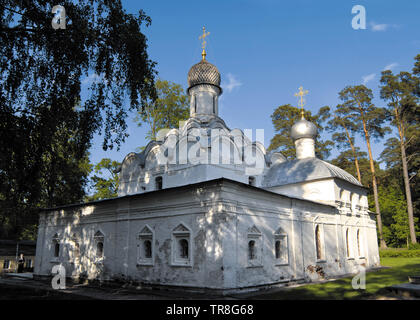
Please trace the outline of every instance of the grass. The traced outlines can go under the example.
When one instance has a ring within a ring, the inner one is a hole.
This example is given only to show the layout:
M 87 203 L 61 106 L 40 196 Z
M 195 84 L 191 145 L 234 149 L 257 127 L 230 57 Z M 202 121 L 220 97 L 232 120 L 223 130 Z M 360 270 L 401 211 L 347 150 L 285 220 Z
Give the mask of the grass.
M 288 299 L 292 300 L 321 299 L 330 299 L 334 300 L 339 299 L 361 299 L 374 298 L 381 295 L 387 294 L 387 291 L 383 288 L 396 284 L 404 283 L 408 282 L 408 276 L 413 275 L 420 275 L 420 257 L 412 258 L 406 258 L 381 258 L 381 265 L 391 268 L 366 273 L 366 290 L 356 290 L 352 288 L 352 277 L 343 278 L 338 280 L 320 284 L 311 284 L 299 287 L 284 290 L 273 293 L 263 294 L 255 298 L 258 299 Z

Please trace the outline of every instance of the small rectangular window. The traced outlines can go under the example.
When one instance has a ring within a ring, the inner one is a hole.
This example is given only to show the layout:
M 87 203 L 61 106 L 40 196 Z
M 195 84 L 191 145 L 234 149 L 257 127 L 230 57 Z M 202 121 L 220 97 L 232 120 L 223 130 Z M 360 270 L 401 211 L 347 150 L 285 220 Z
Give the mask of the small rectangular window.
M 10 260 L 6 259 L 5 258 L 3 265 L 3 269 L 9 269 L 10 267 Z
M 255 177 L 251 176 L 249 178 L 249 185 L 254 186 L 255 186 Z
M 163 185 L 162 182 L 162 177 L 160 176 L 158 177 L 156 177 L 155 182 L 156 186 L 156 190 L 161 190 Z

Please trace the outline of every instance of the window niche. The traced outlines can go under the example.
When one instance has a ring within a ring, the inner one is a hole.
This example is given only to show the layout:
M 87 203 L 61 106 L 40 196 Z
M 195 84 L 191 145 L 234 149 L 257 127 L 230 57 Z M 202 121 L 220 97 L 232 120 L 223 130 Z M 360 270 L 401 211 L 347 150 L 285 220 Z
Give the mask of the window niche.
M 55 233 L 52 239 L 52 261 L 55 262 L 59 260 L 60 252 L 60 241 L 59 237 L 57 233 Z
M 72 241 L 72 262 L 74 263 L 78 263 L 80 259 L 80 241 L 79 237 L 75 234 L 74 233 L 71 239 Z
M 172 235 L 172 265 L 177 266 L 192 266 L 192 252 L 193 254 L 192 248 L 191 233 L 190 229 L 181 223 L 173 230 Z
M 350 241 L 349 236 L 350 238 L 349 232 L 349 228 L 347 228 L 346 231 L 345 235 L 346 247 L 346 255 L 347 259 L 351 259 L 351 252 L 350 245 Z
M 97 231 L 94 236 L 95 252 L 95 256 L 97 260 L 97 262 L 102 262 L 102 261 L 104 257 L 104 235 L 101 231 Z
M 359 259 L 363 259 L 365 258 L 364 253 L 363 245 L 362 236 L 360 232 L 360 229 L 357 229 L 356 237 L 357 243 L 357 247 L 358 255 Z
M 323 232 L 322 225 L 318 225 L 320 224 L 316 225 L 315 226 L 314 233 L 315 237 L 314 241 L 315 241 L 316 254 L 316 258 L 317 262 L 325 262 L 324 242 L 323 239 Z
M 159 176 L 155 178 L 155 190 L 161 190 L 163 186 L 163 183 L 162 176 Z
M 137 265 L 154 265 L 154 233 L 152 228 L 147 225 L 139 232 L 137 239 L 138 243 L 137 244 Z
M 288 249 L 288 240 L 287 235 L 282 228 L 280 228 L 275 232 L 274 237 L 274 250 L 276 265 L 288 265 L 288 258 L 289 254 Z
M 247 238 L 247 255 L 248 267 L 261 267 L 262 265 L 262 235 L 258 228 L 255 225 L 248 229 Z

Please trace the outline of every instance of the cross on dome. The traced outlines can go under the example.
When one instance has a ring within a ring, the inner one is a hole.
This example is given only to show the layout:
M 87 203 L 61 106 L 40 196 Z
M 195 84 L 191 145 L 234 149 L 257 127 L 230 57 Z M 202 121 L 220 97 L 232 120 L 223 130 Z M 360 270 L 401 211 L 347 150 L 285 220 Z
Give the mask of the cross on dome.
M 305 100 L 303 97 L 308 94 L 309 91 L 307 90 L 303 90 L 303 88 L 301 85 L 299 88 L 299 92 L 294 94 L 297 97 L 299 97 L 300 101 L 298 101 L 298 106 L 302 107 L 301 108 L 301 114 L 302 120 L 304 117 L 304 111 L 303 107 L 304 107 L 306 101 Z
M 203 25 L 202 31 L 203 29 L 203 33 L 199 38 L 200 41 L 202 38 L 202 50 L 203 48 L 202 55 L 202 60 L 205 60 L 206 54 L 205 47 L 207 42 L 205 40 L 206 37 L 210 35 L 210 32 L 207 32 L 207 34 L 205 28 Z

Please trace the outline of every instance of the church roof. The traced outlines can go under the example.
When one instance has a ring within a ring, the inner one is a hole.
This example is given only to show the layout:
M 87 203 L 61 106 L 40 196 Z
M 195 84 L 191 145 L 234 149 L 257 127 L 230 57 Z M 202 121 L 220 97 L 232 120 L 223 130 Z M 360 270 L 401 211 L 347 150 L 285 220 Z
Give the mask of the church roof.
M 220 88 L 221 77 L 217 67 L 210 63 L 205 60 L 201 60 L 200 62 L 192 66 L 188 74 L 188 81 L 189 89 L 196 85 L 203 84 L 207 84 L 214 85 Z
M 293 160 L 275 164 L 270 168 L 265 177 L 262 184 L 262 187 L 271 187 L 297 183 L 302 182 L 327 178 L 338 178 L 349 182 L 355 185 L 362 186 L 362 185 L 355 177 L 338 167 L 317 158 L 304 158 L 306 159 Z

